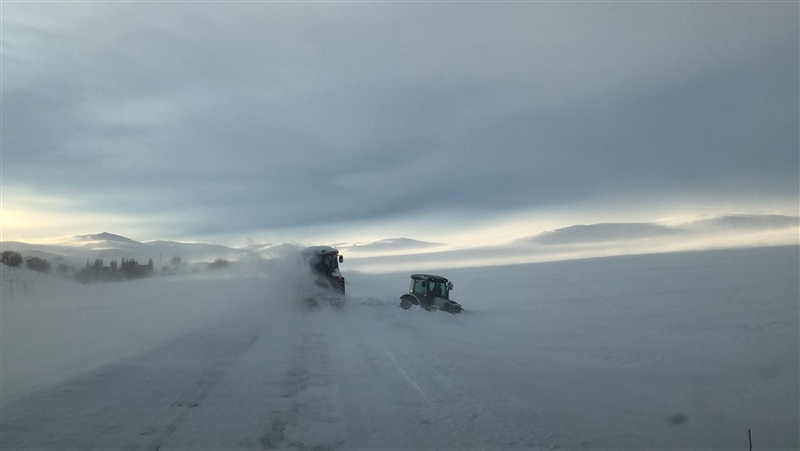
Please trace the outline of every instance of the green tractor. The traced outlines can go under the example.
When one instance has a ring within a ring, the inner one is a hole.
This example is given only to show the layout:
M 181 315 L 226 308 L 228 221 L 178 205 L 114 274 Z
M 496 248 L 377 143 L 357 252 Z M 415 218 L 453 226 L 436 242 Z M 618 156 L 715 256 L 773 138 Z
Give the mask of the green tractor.
M 428 311 L 444 311 L 454 314 L 463 312 L 462 306 L 458 303 L 449 298 L 449 293 L 453 288 L 453 284 L 443 277 L 425 274 L 411 274 L 412 281 L 409 293 L 403 294 L 400 299 L 400 307 L 405 310 L 409 309 L 413 305 L 417 305 Z

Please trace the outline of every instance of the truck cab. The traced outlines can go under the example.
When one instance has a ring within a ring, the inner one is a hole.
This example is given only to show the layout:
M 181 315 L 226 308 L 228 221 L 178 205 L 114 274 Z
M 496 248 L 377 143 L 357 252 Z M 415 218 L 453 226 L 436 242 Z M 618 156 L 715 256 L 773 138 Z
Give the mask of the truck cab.
M 306 248 L 300 253 L 304 264 L 308 266 L 313 276 L 314 289 L 310 289 L 306 288 L 304 296 L 310 302 L 316 302 L 321 299 L 328 300 L 331 305 L 338 306 L 343 305 L 345 294 L 345 279 L 342 275 L 338 263 L 342 263 L 344 259 L 337 249 L 329 246 L 312 246 Z

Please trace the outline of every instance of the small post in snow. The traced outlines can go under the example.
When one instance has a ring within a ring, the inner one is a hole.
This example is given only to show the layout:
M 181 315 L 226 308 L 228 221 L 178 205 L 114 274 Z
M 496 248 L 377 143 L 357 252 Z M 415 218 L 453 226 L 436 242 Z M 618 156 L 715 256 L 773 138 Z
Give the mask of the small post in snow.
M 752 451 L 752 440 L 751 431 L 752 430 L 748 429 L 749 448 L 750 451 Z

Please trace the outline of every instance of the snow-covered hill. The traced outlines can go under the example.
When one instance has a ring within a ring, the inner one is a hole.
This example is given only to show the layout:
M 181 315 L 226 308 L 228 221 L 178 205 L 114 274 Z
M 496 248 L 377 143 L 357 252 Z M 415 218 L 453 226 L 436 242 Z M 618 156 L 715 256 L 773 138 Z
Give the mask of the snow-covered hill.
M 350 246 L 352 250 L 382 251 L 387 250 L 397 251 L 402 250 L 418 249 L 435 247 L 443 245 L 441 243 L 437 243 L 421 241 L 407 238 L 389 238 L 361 243 L 355 243 Z
M 791 216 L 769 215 L 729 215 L 674 225 L 667 225 L 656 223 L 602 223 L 586 225 L 576 225 L 543 232 L 535 235 L 517 240 L 518 244 L 532 244 L 555 245 L 631 241 L 656 238 L 676 238 L 682 240 L 693 240 L 720 237 L 736 237 L 743 238 L 754 233 L 769 234 L 779 234 L 789 236 L 800 228 L 800 218 Z
M 429 242 L 406 238 L 388 238 L 379 240 L 355 243 L 340 243 L 337 247 L 341 252 L 346 253 L 354 258 L 363 258 L 379 256 L 407 255 L 437 252 L 446 249 L 446 245 L 439 243 Z
M 427 270 L 431 268 L 484 266 L 579 259 L 610 256 L 677 252 L 698 250 L 793 245 L 800 244 L 800 218 L 792 216 L 762 215 L 732 215 L 676 224 L 648 223 L 605 223 L 570 226 L 541 232 L 497 245 L 462 247 L 440 246 L 413 252 L 402 249 L 395 252 L 365 253 L 350 261 L 350 267 L 365 271 Z
M 523 244 L 541 244 L 548 245 L 571 244 L 606 242 L 633 240 L 648 238 L 671 236 L 682 233 L 682 229 L 651 223 L 604 223 L 588 225 L 577 225 L 544 232 L 518 241 Z
M 553 261 L 608 256 L 727 248 L 793 245 L 800 243 L 800 218 L 793 216 L 765 215 L 729 215 L 676 224 L 652 223 L 613 223 L 583 224 L 543 231 L 498 245 L 459 246 L 454 243 L 434 243 L 399 237 L 356 243 L 336 243 L 351 269 L 371 271 L 420 270 L 437 267 L 465 267 Z M 221 258 L 229 261 L 280 258 L 301 248 L 303 244 L 293 243 L 250 244 L 242 247 L 231 247 L 214 244 L 159 241 L 140 242 L 118 235 L 104 232 L 56 239 L 43 243 L 1 242 L 3 250 L 17 251 L 26 256 L 39 256 L 55 263 L 66 262 L 77 267 L 100 258 L 106 261 L 133 258 L 143 263 L 151 259 L 158 268 L 179 256 L 183 262 L 206 263 Z M 326 243 L 307 243 L 315 245 Z
M 16 251 L 26 256 L 39 256 L 53 262 L 64 262 L 79 268 L 88 261 L 93 262 L 97 259 L 103 259 L 106 264 L 112 260 L 132 259 L 146 263 L 151 258 L 158 267 L 169 262 L 174 257 L 179 257 L 184 262 L 193 263 L 210 262 L 216 259 L 237 260 L 255 255 L 254 251 L 244 248 L 233 248 L 220 245 L 201 243 L 186 243 L 171 241 L 155 241 L 141 242 L 118 235 L 105 232 L 101 233 L 78 235 L 59 238 L 40 243 L 2 242 L 3 250 Z

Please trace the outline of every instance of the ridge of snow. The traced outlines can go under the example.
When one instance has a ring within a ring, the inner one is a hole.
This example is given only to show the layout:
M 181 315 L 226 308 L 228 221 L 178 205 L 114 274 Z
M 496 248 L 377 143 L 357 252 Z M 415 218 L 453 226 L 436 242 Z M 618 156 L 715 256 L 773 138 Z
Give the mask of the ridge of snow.
M 73 238 L 77 241 L 107 241 L 123 243 L 134 244 L 143 244 L 139 242 L 123 236 L 114 234 L 107 232 L 102 232 L 100 233 L 92 234 L 74 235 Z
M 352 243 L 349 248 L 375 250 L 398 249 L 406 249 L 427 248 L 444 245 L 442 243 L 421 241 L 409 238 L 400 237 L 396 238 L 388 238 L 365 242 Z

